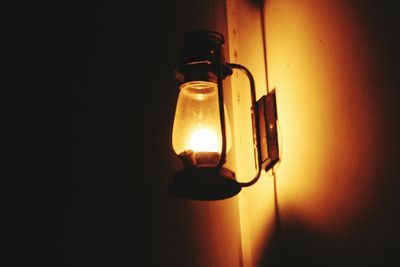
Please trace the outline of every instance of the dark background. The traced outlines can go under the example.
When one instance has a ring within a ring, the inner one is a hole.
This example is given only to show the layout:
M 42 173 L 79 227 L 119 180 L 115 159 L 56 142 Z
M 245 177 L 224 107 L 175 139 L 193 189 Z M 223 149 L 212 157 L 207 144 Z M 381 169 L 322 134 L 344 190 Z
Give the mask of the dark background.
M 178 251 L 188 244 L 175 242 L 176 248 L 167 248 L 173 243 L 176 227 L 185 227 L 185 223 L 176 218 L 170 218 L 169 211 L 163 204 L 169 178 L 178 165 L 170 147 L 172 120 L 177 92 L 173 75 L 181 31 L 193 23 L 192 11 L 195 7 L 184 1 L 150 1 L 146 3 L 135 1 L 100 1 L 91 3 L 47 1 L 26 1 L 2 5 L 2 31 L 4 79 L 1 92 L 3 164 L 0 181 L 1 195 L 0 262 L 2 266 L 24 266 L 36 264 L 58 266 L 178 266 Z M 394 125 L 398 121 L 399 79 L 399 20 L 394 1 L 360 1 L 357 5 L 374 33 L 371 40 L 380 48 L 382 68 L 387 72 L 388 89 L 376 101 L 393 100 L 387 108 L 387 121 Z M 399 237 L 398 225 L 399 181 L 393 180 L 382 188 L 382 199 L 377 203 L 382 206 L 380 213 L 371 214 L 371 232 L 382 223 L 391 227 L 381 230 L 381 235 L 376 237 L 379 263 L 361 262 L 363 266 L 383 266 L 393 259 L 398 247 L 391 236 Z M 283 242 L 275 246 L 276 266 L 296 264 L 294 259 L 285 258 L 285 251 L 297 251 L 300 257 L 304 251 L 314 251 L 315 262 L 324 257 L 334 266 L 335 261 L 343 257 L 351 265 L 352 255 L 335 255 L 335 245 L 322 252 L 313 241 L 294 232 L 292 242 Z M 397 165 L 396 149 L 398 145 L 399 126 L 383 130 L 391 132 L 393 152 L 388 155 L 381 155 Z M 362 248 L 357 253 L 367 253 L 374 248 Z M 360 255 L 353 255 L 359 264 Z M 394 168 L 392 177 L 398 176 Z
M 7 147 L 1 184 L 2 206 L 1 249 L 0 266 L 25 266 L 35 264 L 58 266 L 64 265 L 73 266 L 162 266 L 167 238 L 166 212 L 161 203 L 166 194 L 166 186 L 172 173 L 171 166 L 177 166 L 170 145 L 173 113 L 177 94 L 173 72 L 176 63 L 173 54 L 179 48 L 171 47 L 171 41 L 179 43 L 180 33 L 174 28 L 179 21 L 173 4 L 167 2 L 109 1 L 80 2 L 26 1 L 12 4 L 4 8 L 6 34 L 3 39 L 7 46 L 6 75 L 7 87 L 3 87 L 4 93 L 11 96 L 2 98 L 4 111 L 6 136 L 3 140 Z

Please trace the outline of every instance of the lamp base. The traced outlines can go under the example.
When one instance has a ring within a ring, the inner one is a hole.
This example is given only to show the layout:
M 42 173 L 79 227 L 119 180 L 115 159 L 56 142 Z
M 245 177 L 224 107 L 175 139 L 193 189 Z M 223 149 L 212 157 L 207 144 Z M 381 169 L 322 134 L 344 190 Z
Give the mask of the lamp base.
M 225 168 L 218 169 L 216 168 L 205 168 L 186 168 L 178 172 L 174 177 L 169 187 L 169 191 L 170 193 L 180 197 L 195 200 L 220 200 L 232 197 L 241 191 L 241 185 L 235 180 L 233 172 Z

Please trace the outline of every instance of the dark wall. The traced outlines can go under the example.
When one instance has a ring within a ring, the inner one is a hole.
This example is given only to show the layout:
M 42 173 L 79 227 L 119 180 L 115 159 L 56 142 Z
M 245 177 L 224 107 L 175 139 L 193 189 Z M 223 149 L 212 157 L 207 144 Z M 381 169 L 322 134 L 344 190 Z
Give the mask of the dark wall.
M 164 1 L 143 4 L 136 1 L 64 2 L 27 2 L 7 8 L 11 12 L 7 21 L 9 37 L 5 38 L 11 49 L 6 51 L 13 77 L 9 77 L 14 103 L 8 105 L 6 117 L 11 117 L 10 140 L 5 140 L 11 148 L 9 153 L 16 159 L 16 166 L 7 164 L 12 174 L 3 176 L 6 193 L 2 202 L 6 209 L 5 222 L 2 232 L 2 265 L 7 266 L 39 263 L 57 266 L 162 266 L 167 257 L 166 240 L 174 238 L 167 235 L 172 222 L 162 203 L 173 168 L 179 165 L 174 160 L 169 144 L 176 93 L 173 71 L 180 35 L 180 7 Z
M 207 230 L 210 207 L 204 204 L 197 209 L 193 207 L 196 203 L 181 200 L 167 194 L 167 186 L 180 164 L 173 153 L 171 145 L 172 121 L 178 92 L 174 76 L 182 33 L 190 28 L 215 26 L 225 18 L 215 14 L 225 11 L 211 7 L 207 1 L 141 1 L 47 2 L 14 3 L 5 8 L 7 34 L 4 39 L 8 46 L 7 63 L 10 100 L 4 97 L 7 137 L 4 141 L 7 147 L 5 167 L 1 189 L 4 209 L 1 232 L 2 251 L 0 261 L 3 266 L 23 266 L 35 264 L 61 266 L 195 266 L 196 259 L 211 260 L 196 253 L 216 246 L 207 244 L 209 239 L 200 235 L 212 231 L 218 237 L 218 228 Z M 220 217 L 216 208 L 215 221 Z

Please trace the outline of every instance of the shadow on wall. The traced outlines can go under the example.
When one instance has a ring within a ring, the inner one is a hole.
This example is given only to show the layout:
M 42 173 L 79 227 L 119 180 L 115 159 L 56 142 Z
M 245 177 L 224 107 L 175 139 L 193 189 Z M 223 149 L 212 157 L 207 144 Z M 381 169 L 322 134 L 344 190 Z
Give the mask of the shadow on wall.
M 295 215 L 296 210 L 286 211 L 294 216 L 290 220 L 292 223 L 282 226 L 276 184 L 276 175 L 274 175 L 275 210 L 274 225 L 274 230 L 272 236 L 266 236 L 270 239 L 256 266 L 333 266 L 357 266 L 362 263 L 362 251 L 351 251 L 341 244 L 332 240 L 308 226 L 305 222 Z
M 323 233 L 314 228 L 301 218 L 294 208 L 284 211 L 289 214 L 284 223 L 282 223 L 280 214 L 275 177 L 274 181 L 275 189 L 275 208 L 274 229 L 273 234 L 265 237 L 268 238 L 268 242 L 264 249 L 264 251 L 256 265 L 257 267 L 272 266 L 270 267 L 295 266 L 305 266 L 309 267 L 318 266 L 326 266 L 330 267 L 345 266 L 389 266 L 398 261 L 397 253 L 398 249 L 397 237 L 399 237 L 399 231 L 397 226 L 400 224 L 400 217 L 395 213 L 396 207 L 400 200 L 397 191 L 400 186 L 387 188 L 387 195 L 380 198 L 380 203 L 386 207 L 377 212 L 369 214 L 369 217 L 360 218 L 357 229 L 353 229 L 349 235 L 342 238 L 338 238 L 333 236 L 328 233 Z M 397 179 L 394 175 L 390 179 Z
M 359 259 L 361 255 L 356 253 L 353 251 L 346 251 L 341 244 L 333 242 L 330 240 L 302 224 L 299 222 L 296 224 L 290 225 L 281 229 L 276 229 L 275 234 L 272 238 L 270 246 L 267 252 L 262 257 L 258 266 L 333 266 L 357 266 L 357 263 L 362 263 Z

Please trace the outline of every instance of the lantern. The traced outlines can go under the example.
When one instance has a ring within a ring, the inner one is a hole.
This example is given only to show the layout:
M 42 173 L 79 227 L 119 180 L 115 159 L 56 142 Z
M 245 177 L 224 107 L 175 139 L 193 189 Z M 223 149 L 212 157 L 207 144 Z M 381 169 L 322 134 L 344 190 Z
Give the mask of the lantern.
M 183 35 L 184 44 L 181 50 L 180 66 L 176 73 L 179 84 L 179 93 L 175 113 L 172 137 L 172 145 L 175 152 L 181 160 L 184 168 L 175 175 L 169 188 L 171 193 L 184 198 L 200 200 L 213 200 L 229 198 L 240 192 L 242 187 L 254 184 L 260 176 L 262 169 L 270 169 L 279 159 L 276 129 L 276 120 L 275 93 L 264 96 L 256 103 L 255 89 L 253 77 L 248 69 L 238 64 L 225 63 L 222 48 L 224 41 L 223 36 L 215 31 L 207 30 L 192 30 Z M 252 115 L 254 142 L 256 148 L 258 170 L 256 175 L 249 183 L 241 183 L 236 180 L 234 172 L 224 166 L 226 162 L 226 155 L 231 146 L 231 131 L 224 102 L 222 80 L 232 74 L 233 69 L 238 69 L 245 73 L 249 79 L 252 99 Z

